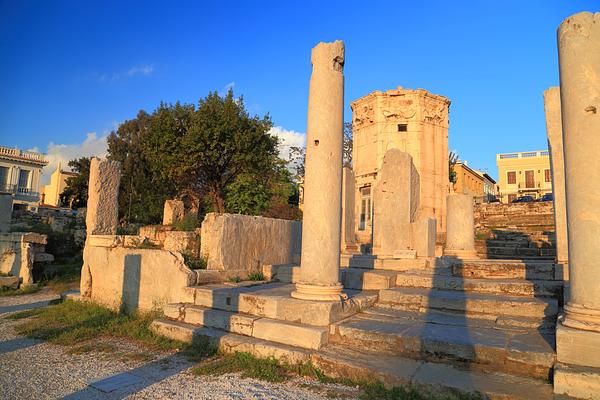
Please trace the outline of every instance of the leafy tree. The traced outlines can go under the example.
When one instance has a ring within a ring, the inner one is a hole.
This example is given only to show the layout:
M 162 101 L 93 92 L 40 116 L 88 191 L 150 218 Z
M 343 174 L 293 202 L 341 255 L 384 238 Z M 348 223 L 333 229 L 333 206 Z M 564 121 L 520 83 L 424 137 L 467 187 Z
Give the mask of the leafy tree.
M 122 170 L 121 184 L 119 190 L 119 213 L 121 220 L 128 222 L 157 223 L 161 221 L 164 201 L 176 195 L 175 186 L 172 182 L 162 179 L 153 172 L 152 161 L 146 153 L 143 144 L 148 136 L 148 131 L 153 117 L 142 110 L 138 112 L 136 118 L 124 122 L 107 137 L 109 158 L 121 162 Z
M 353 167 L 352 166 L 353 139 L 352 122 L 345 122 L 343 132 L 343 166 Z
M 457 175 L 454 169 L 454 167 L 456 164 L 458 160 L 458 156 L 454 151 L 450 151 L 449 154 L 449 181 L 452 183 L 456 183 L 457 179 Z
M 68 164 L 72 171 L 78 175 L 67 178 L 65 190 L 60 195 L 60 202 L 61 206 L 76 209 L 82 207 L 86 207 L 88 196 L 88 186 L 90 167 L 90 157 L 83 157 L 78 159 L 70 160 Z
M 216 92 L 209 93 L 206 98 L 200 99 L 197 109 L 190 105 L 161 105 L 154 115 L 145 147 L 155 162 L 154 167 L 163 177 L 174 181 L 179 192 L 184 188 L 209 198 L 214 211 L 223 213 L 226 209 L 226 197 L 229 186 L 238 180 L 236 185 L 244 185 L 242 177 L 269 175 L 277 158 L 277 138 L 272 136 L 268 132 L 273 125 L 269 117 L 250 116 L 246 110 L 242 98 L 234 98 L 233 91 L 229 90 L 223 98 Z M 252 201 L 251 209 L 263 201 L 259 198 Z M 240 207 L 238 199 L 230 203 Z

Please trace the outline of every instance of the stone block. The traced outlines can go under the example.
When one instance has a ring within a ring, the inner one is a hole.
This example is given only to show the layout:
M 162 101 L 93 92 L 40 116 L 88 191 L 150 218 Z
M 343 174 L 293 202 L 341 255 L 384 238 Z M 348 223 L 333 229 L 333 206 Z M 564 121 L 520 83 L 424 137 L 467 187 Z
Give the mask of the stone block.
M 436 227 L 437 222 L 435 218 L 423 217 L 424 218 L 419 218 L 411 224 L 412 235 L 411 237 L 412 247 L 416 253 L 416 257 L 435 257 L 435 251 L 437 234 Z
M 171 199 L 172 200 L 166 200 L 164 204 L 163 219 L 163 225 L 172 225 L 184 219 L 185 214 L 185 210 L 183 201 Z
M 9 288 L 14 289 L 18 288 L 20 280 L 18 276 L 1 276 L 0 279 L 0 288 Z
M 574 398 L 594 400 L 600 399 L 600 369 L 585 367 L 580 367 L 558 363 L 554 367 L 553 384 L 554 382 L 554 393 L 556 394 L 569 396 Z
M 252 216 L 208 213 L 203 222 L 201 230 L 201 254 L 207 261 L 207 270 L 244 270 L 250 273 L 260 272 L 264 264 L 292 264 L 294 254 L 300 253 L 302 222 Z
M 196 258 L 200 253 L 200 236 L 194 232 L 176 231 L 169 231 L 165 233 L 165 239 L 163 245 L 164 250 L 174 251 L 195 256 Z
M 419 208 L 420 178 L 409 154 L 397 149 L 390 149 L 386 153 L 374 187 L 373 200 L 373 254 L 380 256 L 390 256 L 399 251 L 411 249 L 411 223 L 415 221 Z
M 88 197 L 86 219 L 87 235 L 116 235 L 118 224 L 118 196 L 121 173 L 121 166 L 119 162 L 110 160 L 93 157 L 90 164 L 90 175 L 88 187 Z
M 296 324 L 264 318 L 255 321 L 253 337 L 308 349 L 318 350 L 327 343 L 328 336 L 328 332 L 327 328 L 323 328 Z
M 600 368 L 600 333 L 567 327 L 560 323 L 558 323 L 556 333 L 556 344 L 557 360 L 562 363 L 570 364 L 588 367 Z

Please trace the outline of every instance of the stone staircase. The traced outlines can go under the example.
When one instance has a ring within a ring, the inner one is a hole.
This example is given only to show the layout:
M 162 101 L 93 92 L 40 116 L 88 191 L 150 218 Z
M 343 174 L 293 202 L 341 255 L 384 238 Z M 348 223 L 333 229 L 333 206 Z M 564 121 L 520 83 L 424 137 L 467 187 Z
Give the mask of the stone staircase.
M 290 298 L 294 285 L 279 282 L 206 285 L 189 288 L 189 301 L 165 306 L 165 318 L 152 323 L 155 330 L 170 337 L 190 341 L 197 336 L 210 337 L 224 351 L 247 351 L 262 357 L 276 357 L 287 362 L 311 362 L 330 376 L 358 380 L 376 377 L 388 385 L 416 384 L 444 392 L 484 392 L 489 399 L 553 399 L 551 382 L 555 356 L 555 328 L 562 283 L 554 279 L 554 264 L 546 262 L 524 262 L 512 260 L 483 260 L 463 261 L 455 259 L 417 260 L 380 260 L 368 255 L 343 258 L 341 276 L 349 299 L 342 302 L 310 302 Z M 275 276 L 293 281 L 298 278 L 298 266 L 288 265 L 277 270 Z

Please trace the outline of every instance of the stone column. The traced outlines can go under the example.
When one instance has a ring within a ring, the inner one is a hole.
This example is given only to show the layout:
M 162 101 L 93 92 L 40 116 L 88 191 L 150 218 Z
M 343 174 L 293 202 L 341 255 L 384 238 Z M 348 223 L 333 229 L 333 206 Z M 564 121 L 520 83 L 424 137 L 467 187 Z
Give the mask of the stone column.
M 93 157 L 90 163 L 90 173 L 88 187 L 88 197 L 86 215 L 86 229 L 87 237 L 83 253 L 83 265 L 81 273 L 80 288 L 80 293 L 82 297 L 90 297 L 92 288 L 92 277 L 88 259 L 88 253 L 89 239 L 90 235 L 116 235 L 118 224 L 118 196 L 121 173 L 121 166 L 119 162 L 110 160 Z
M 358 253 L 358 248 L 355 237 L 355 203 L 354 199 L 355 193 L 355 181 L 354 174 L 351 168 L 346 166 L 343 170 L 342 199 L 342 220 L 341 243 L 341 251 L 345 253 Z
M 464 194 L 452 194 L 447 197 L 446 242 L 446 246 L 444 250 L 444 256 L 448 256 L 457 257 L 463 259 L 471 259 L 478 258 L 475 250 L 474 233 L 474 225 L 473 196 Z
M 544 92 L 544 102 L 546 118 L 546 124 L 548 143 L 550 154 L 552 177 L 552 183 L 554 202 L 554 208 L 555 230 L 557 250 L 557 279 L 569 280 L 568 273 L 568 254 L 567 225 L 565 191 L 565 180 L 562 125 L 561 118 L 560 91 L 559 87 L 552 87 Z
M 184 205 L 183 201 L 179 200 L 172 199 L 170 200 L 166 200 L 164 204 L 163 219 L 163 225 L 171 225 L 176 223 L 184 219 L 185 213 Z
M 341 40 L 331 43 L 320 43 L 312 49 L 311 60 L 313 70 L 310 81 L 308 110 L 304 194 L 302 245 L 300 280 L 296 285 L 296 289 L 291 296 L 299 299 L 328 301 L 339 300 L 342 296 L 342 286 L 339 281 L 340 252 L 342 164 L 343 112 L 344 86 L 343 68 L 344 62 L 344 45 Z
M 570 288 L 570 300 L 565 306 L 565 318 L 562 325 L 574 328 L 600 332 L 600 269 L 598 265 L 598 250 L 600 246 L 600 167 L 600 13 L 593 14 L 585 12 L 568 17 L 559 27 L 558 38 L 562 119 L 565 160 L 565 168 Z M 597 366 L 600 367 L 600 357 L 596 352 Z
M 116 235 L 118 224 L 118 197 L 121 167 L 119 162 L 106 159 L 101 159 L 93 157 L 90 163 L 90 172 L 88 188 L 88 196 L 86 218 L 86 225 L 87 235 Z

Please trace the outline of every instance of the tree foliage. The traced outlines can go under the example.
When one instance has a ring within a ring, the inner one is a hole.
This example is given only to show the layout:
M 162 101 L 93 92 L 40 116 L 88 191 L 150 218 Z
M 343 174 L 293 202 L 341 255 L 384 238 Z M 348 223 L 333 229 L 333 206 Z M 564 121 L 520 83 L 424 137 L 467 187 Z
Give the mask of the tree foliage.
M 456 183 L 457 179 L 457 175 L 455 169 L 454 171 L 454 166 L 455 166 L 458 160 L 458 155 L 454 151 L 450 151 L 449 154 L 449 181 L 452 183 Z
M 78 159 L 70 160 L 67 164 L 76 175 L 66 179 L 66 188 L 60 195 L 60 202 L 61 206 L 76 209 L 82 207 L 86 207 L 88 196 L 88 186 L 90 167 L 90 157 L 83 157 Z

